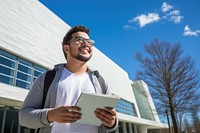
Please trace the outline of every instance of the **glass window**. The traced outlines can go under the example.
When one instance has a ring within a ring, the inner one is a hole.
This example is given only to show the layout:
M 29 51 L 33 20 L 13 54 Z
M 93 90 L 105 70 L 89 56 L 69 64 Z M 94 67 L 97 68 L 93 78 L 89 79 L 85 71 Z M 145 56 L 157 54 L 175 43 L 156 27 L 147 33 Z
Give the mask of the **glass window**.
M 13 68 L 15 68 L 15 62 L 17 58 L 16 56 L 10 54 L 5 52 L 2 50 L 0 50 L 0 64 L 3 65 Z
M 138 88 L 134 87 L 133 90 L 136 100 L 140 113 L 141 117 L 145 119 L 152 120 L 156 121 L 155 120 L 154 115 L 150 105 L 149 101 L 147 97 L 147 95 L 144 89 L 142 88 Z
M 23 73 L 19 71 L 17 74 L 17 79 L 20 79 L 25 81 L 29 81 L 30 83 L 31 79 L 31 75 L 29 75 L 25 73 Z
M 15 68 L 15 61 L 4 56 L 1 56 L 0 59 L 0 64 L 3 66 L 12 67 L 10 68 Z
M 19 59 L 18 70 L 26 73 L 31 74 L 31 71 L 32 67 L 31 69 L 32 63 L 26 61 L 20 58 Z
M 35 65 L 34 66 L 34 72 L 33 76 L 34 74 L 33 83 L 38 76 L 48 70 L 46 69 L 45 69 L 39 66 Z
M 31 80 L 32 76 L 31 77 L 32 71 L 32 63 L 31 63 L 20 58 L 19 57 L 18 69 L 17 73 L 16 86 L 21 87 L 26 89 L 30 89 Z
M 40 71 L 36 70 L 34 72 L 34 77 L 38 77 L 41 73 Z
M 36 70 L 42 73 L 46 71 L 47 69 L 41 67 L 36 65 L 34 65 L 34 70 Z
M 0 82 L 17 86 L 22 88 L 29 89 L 33 83 L 36 78 L 42 73 L 46 71 L 47 69 L 41 67 L 23 59 L 13 55 L 9 53 L 2 50 L 0 50 Z
M 30 83 L 17 79 L 16 82 L 16 86 L 27 89 L 30 89 Z
M 0 51 L 0 82 L 1 82 L 5 83 L 10 84 L 12 85 L 13 83 L 14 73 L 16 62 L 15 60 L 18 58 L 14 56 L 1 50 Z
M 14 76 L 14 69 L 9 68 L 5 66 L 0 65 L 0 73 L 5 74 L 3 75 Z
M 13 79 L 14 78 L 3 75 L 0 73 L 0 82 L 2 82 L 8 84 L 13 85 Z
M 137 116 L 135 109 L 135 108 L 134 104 L 123 99 L 120 99 L 116 106 L 116 111 L 122 113 L 133 116 Z
M 38 77 L 38 76 L 48 70 L 46 69 L 45 69 L 36 65 L 34 65 L 34 77 Z

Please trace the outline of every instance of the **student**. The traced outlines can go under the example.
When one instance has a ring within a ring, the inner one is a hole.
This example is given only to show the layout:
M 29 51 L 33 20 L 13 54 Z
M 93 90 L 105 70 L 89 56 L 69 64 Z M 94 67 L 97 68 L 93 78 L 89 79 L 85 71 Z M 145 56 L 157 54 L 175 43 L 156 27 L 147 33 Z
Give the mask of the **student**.
M 114 131 L 118 125 L 118 120 L 116 116 L 116 112 L 113 108 L 96 109 L 94 112 L 96 117 L 102 121 L 102 123 L 99 127 L 91 125 L 87 125 L 75 123 L 77 120 L 81 119 L 81 108 L 74 106 L 79 97 L 81 92 L 102 93 L 102 89 L 98 80 L 91 69 L 87 65 L 87 61 L 89 61 L 92 56 L 94 41 L 90 39 L 89 34 L 89 30 L 84 26 L 75 26 L 68 31 L 63 40 L 62 45 L 63 52 L 66 59 L 67 64 L 61 64 L 55 65 L 56 74 L 47 94 L 45 103 L 43 109 L 42 106 L 44 82 L 46 73 L 40 75 L 36 80 L 28 94 L 20 111 L 19 112 L 19 121 L 21 125 L 29 128 L 40 129 L 36 132 L 43 133 L 105 133 Z M 110 91 L 106 84 L 106 94 L 110 94 Z M 57 56 L 55 55 L 49 55 L 52 56 Z

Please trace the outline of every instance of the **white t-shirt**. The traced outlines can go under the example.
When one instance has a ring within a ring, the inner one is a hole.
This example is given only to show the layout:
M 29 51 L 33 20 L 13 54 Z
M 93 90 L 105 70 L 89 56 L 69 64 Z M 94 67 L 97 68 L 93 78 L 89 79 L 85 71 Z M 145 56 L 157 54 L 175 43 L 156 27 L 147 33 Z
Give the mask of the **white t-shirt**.
M 56 103 L 55 107 L 58 107 L 63 105 L 74 106 L 78 99 L 81 93 L 82 92 L 86 92 L 95 93 L 94 87 L 91 80 L 90 75 L 87 73 L 86 73 L 79 75 L 74 74 L 70 72 L 66 69 L 64 68 L 61 75 L 58 87 L 57 94 Z M 60 123 L 54 122 L 51 133 L 98 133 L 98 127 L 96 126 L 87 125 L 75 123 Z

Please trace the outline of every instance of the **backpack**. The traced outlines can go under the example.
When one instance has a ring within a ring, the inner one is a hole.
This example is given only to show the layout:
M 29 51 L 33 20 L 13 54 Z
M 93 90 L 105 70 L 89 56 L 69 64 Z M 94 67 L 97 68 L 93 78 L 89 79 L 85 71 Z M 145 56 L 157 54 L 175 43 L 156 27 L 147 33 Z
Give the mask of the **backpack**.
M 42 108 L 44 108 L 44 106 L 47 94 L 50 86 L 55 76 L 56 72 L 56 70 L 54 69 L 52 70 L 50 70 L 46 72 L 44 83 L 43 98 L 42 104 Z M 94 74 L 97 78 L 100 84 L 103 94 L 107 93 L 106 92 L 105 88 L 106 88 L 105 80 L 103 78 L 96 69 L 92 74 Z

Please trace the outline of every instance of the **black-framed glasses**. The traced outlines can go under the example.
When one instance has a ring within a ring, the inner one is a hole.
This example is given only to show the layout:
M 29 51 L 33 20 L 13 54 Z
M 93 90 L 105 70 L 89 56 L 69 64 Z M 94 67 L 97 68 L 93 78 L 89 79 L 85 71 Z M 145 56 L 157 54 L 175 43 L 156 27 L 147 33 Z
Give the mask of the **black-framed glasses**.
M 79 36 L 75 36 L 67 43 L 71 43 L 74 39 L 82 45 L 85 43 L 87 43 L 89 47 L 95 46 L 94 45 L 95 41 L 91 39 L 87 39 L 83 37 Z

